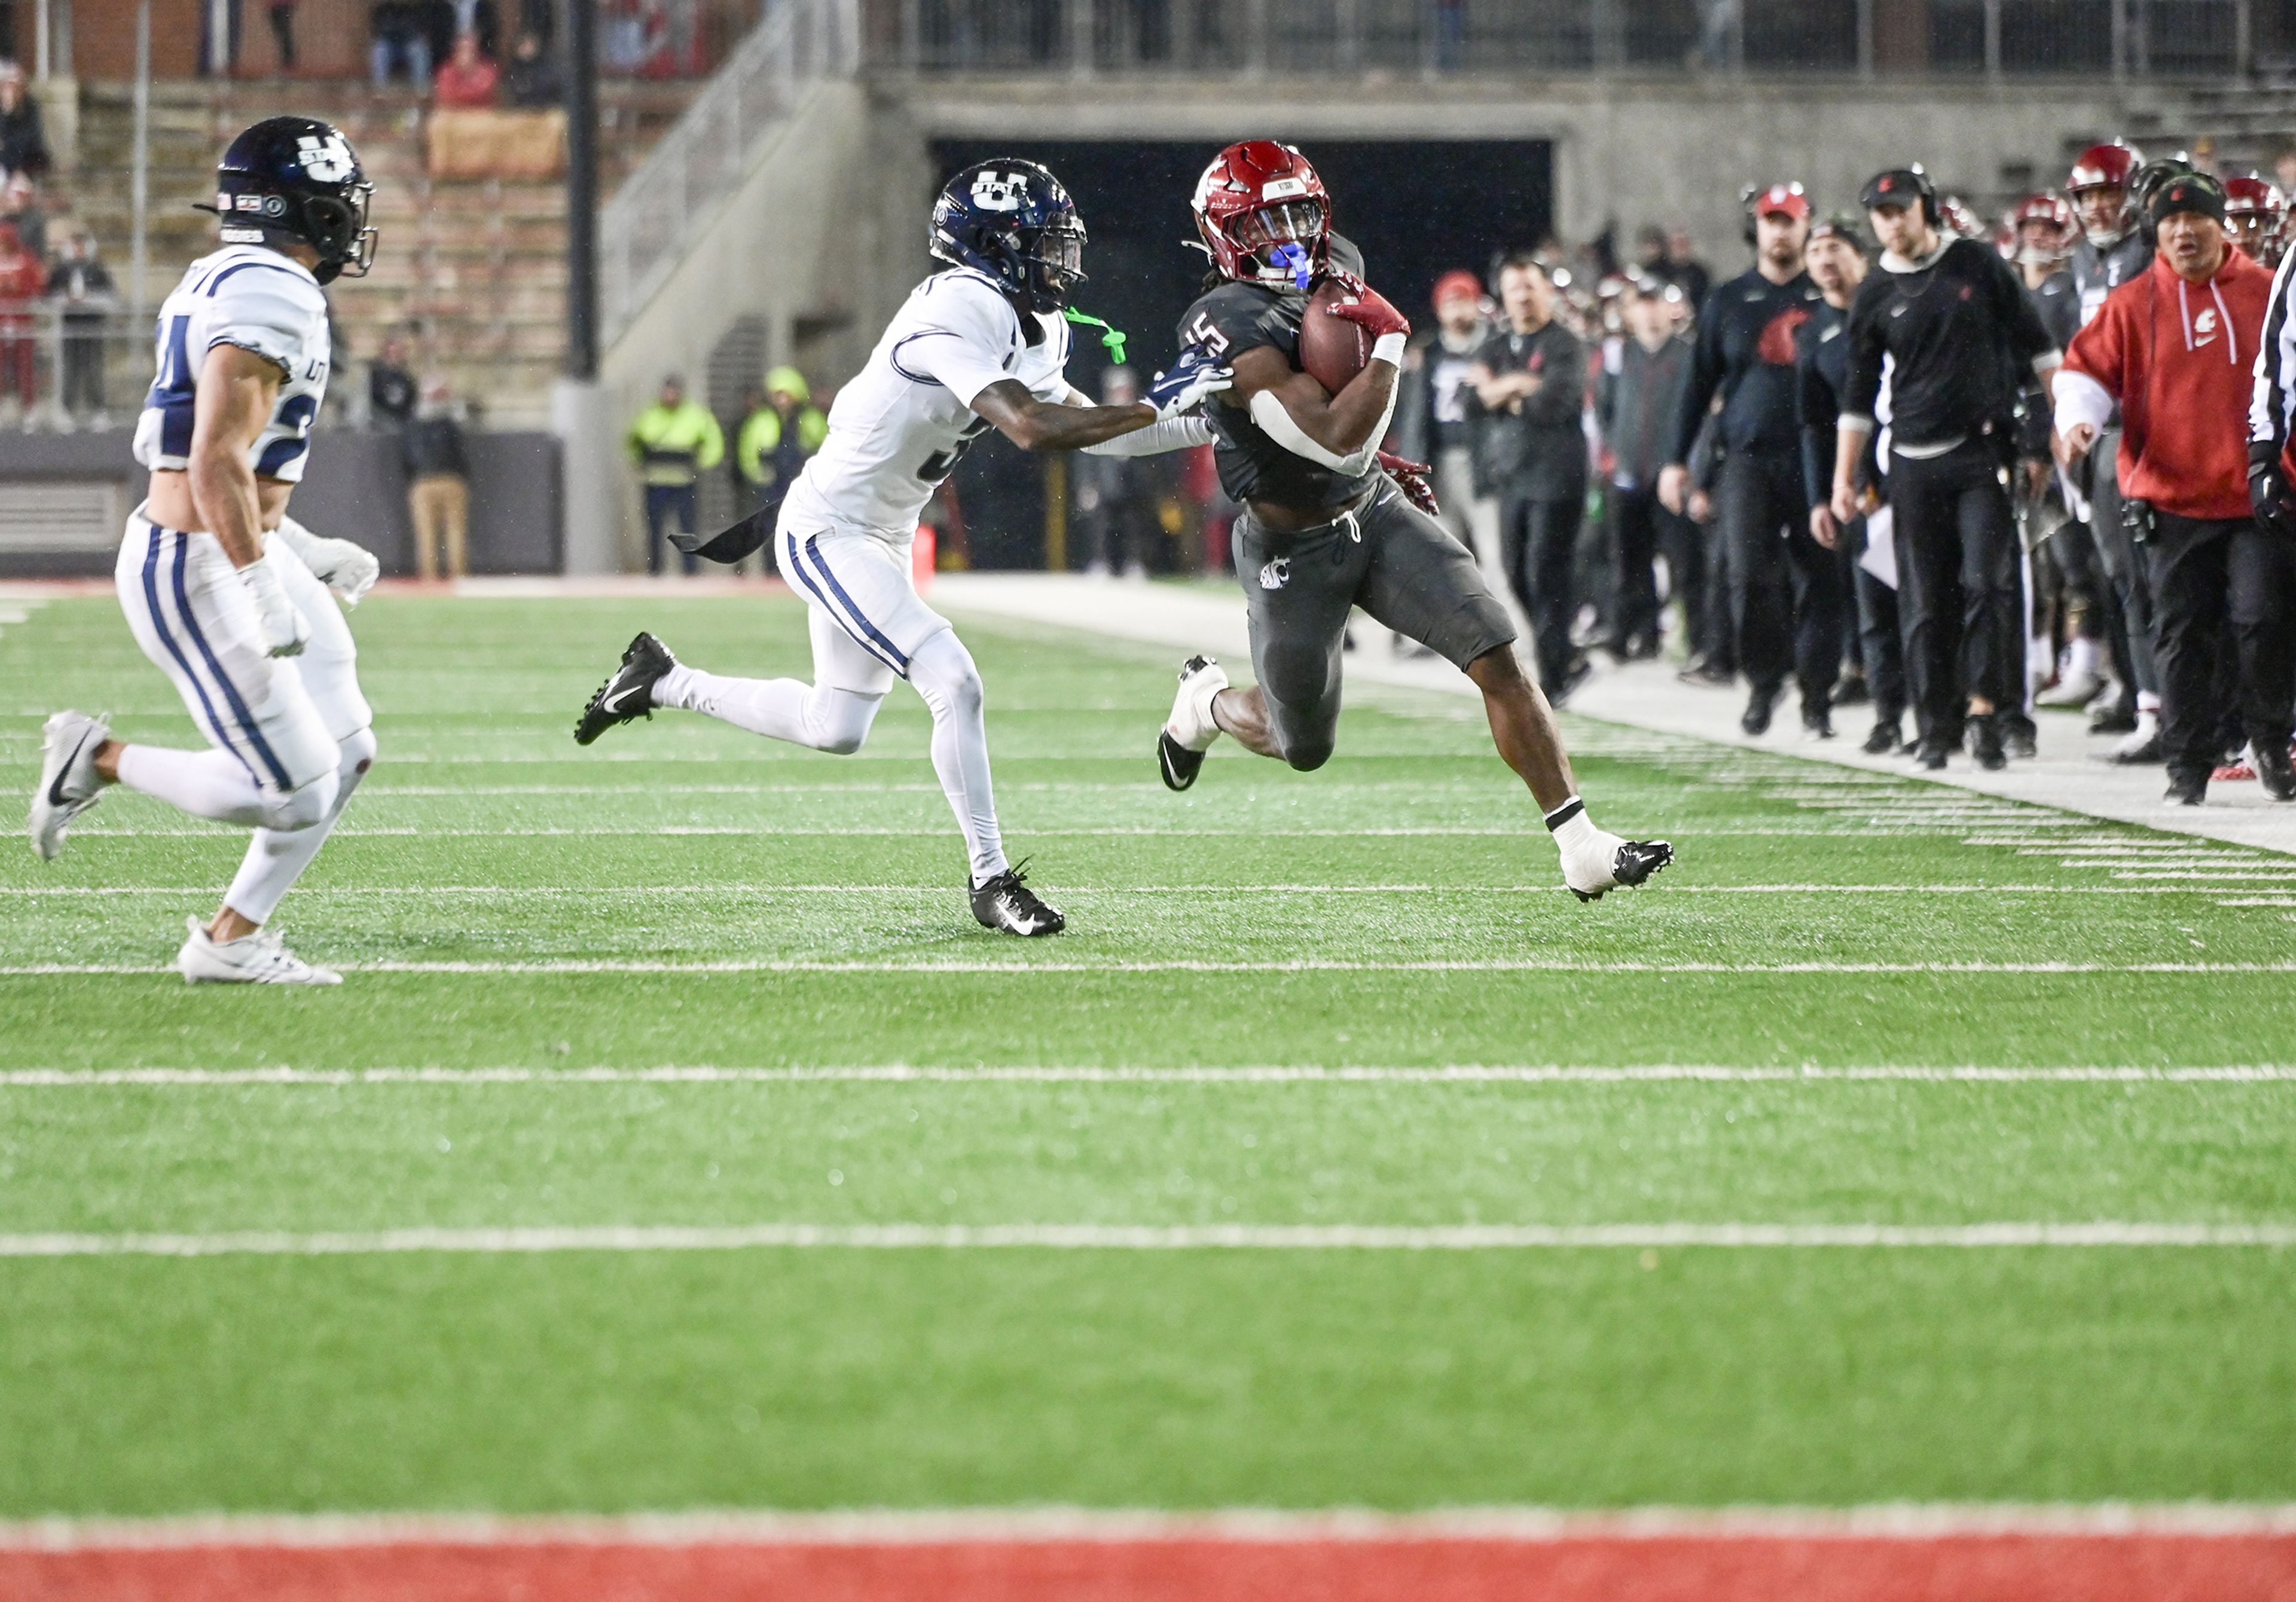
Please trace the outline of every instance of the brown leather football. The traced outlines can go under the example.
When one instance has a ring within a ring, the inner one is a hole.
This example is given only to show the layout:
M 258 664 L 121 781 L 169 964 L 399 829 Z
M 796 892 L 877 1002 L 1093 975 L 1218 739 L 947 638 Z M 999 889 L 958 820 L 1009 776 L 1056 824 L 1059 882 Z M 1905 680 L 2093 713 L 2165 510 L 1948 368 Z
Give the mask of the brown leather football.
M 1310 295 L 1303 318 L 1299 341 L 1299 365 L 1334 396 L 1361 372 L 1370 358 L 1373 340 L 1367 331 L 1345 319 L 1330 315 L 1328 307 L 1349 293 L 1336 280 L 1324 279 Z

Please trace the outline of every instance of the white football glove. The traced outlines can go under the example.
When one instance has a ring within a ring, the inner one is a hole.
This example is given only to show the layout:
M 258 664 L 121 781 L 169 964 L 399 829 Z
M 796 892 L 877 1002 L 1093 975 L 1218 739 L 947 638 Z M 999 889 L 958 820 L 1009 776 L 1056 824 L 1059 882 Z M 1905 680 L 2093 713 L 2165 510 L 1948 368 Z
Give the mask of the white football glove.
M 314 575 L 328 586 L 347 608 L 355 608 L 380 577 L 380 560 L 370 552 L 350 541 L 316 535 L 291 518 L 283 518 L 275 534 L 285 539 Z
M 259 633 L 268 656 L 287 657 L 300 654 L 308 638 L 308 625 L 283 589 L 277 571 L 267 554 L 255 562 L 237 570 L 257 609 Z

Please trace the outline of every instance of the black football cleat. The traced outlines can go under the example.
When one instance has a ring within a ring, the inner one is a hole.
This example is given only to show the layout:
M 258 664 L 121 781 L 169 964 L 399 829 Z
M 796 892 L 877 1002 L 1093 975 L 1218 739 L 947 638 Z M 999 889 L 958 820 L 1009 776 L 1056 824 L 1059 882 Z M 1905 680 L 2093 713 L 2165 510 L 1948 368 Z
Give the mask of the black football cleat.
M 575 727 L 574 737 L 578 745 L 590 745 L 609 728 L 644 717 L 649 719 L 655 706 L 651 694 L 658 681 L 677 665 L 674 657 L 656 637 L 642 631 L 624 653 L 620 666 L 590 699 Z
M 1566 883 L 1582 904 L 1598 900 L 1611 888 L 1640 887 L 1673 862 L 1674 853 L 1669 842 L 1620 840 L 1608 866 L 1607 881 L 1582 889 L 1566 866 Z
M 1025 883 L 1025 861 L 971 889 L 971 908 L 977 920 L 987 928 L 1025 937 L 1049 936 L 1062 932 L 1065 927 L 1064 915 L 1037 896 Z

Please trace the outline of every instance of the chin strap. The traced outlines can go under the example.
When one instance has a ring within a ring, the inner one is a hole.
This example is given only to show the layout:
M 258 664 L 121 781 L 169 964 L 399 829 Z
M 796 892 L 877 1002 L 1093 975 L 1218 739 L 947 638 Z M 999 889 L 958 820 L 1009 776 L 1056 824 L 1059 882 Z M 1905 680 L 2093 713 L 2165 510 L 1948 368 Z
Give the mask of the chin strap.
M 1098 328 L 1101 331 L 1100 337 L 1111 362 L 1119 366 L 1126 364 L 1127 335 L 1103 320 L 1070 307 L 1062 307 L 1062 316 L 1071 323 Z

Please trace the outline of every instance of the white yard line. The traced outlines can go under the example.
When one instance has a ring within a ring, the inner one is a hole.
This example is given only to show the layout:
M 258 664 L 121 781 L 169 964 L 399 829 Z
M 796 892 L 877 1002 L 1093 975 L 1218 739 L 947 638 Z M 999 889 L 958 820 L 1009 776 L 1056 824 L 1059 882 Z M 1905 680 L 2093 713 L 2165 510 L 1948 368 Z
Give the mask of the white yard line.
M 1884 1066 L 1832 1068 L 1661 1065 L 1608 1067 L 1567 1066 L 1125 1067 L 1077 1066 L 934 1067 L 894 1065 L 780 1067 L 715 1066 L 570 1068 L 409 1067 L 359 1069 L 154 1067 L 83 1070 L 44 1068 L 0 1071 L 0 1089 L 83 1089 L 127 1086 L 193 1090 L 250 1086 L 339 1087 L 366 1085 L 525 1085 L 897 1083 L 1274 1084 L 1407 1083 L 1470 1085 L 1496 1083 L 1622 1084 L 1671 1083 L 1827 1084 L 1883 1083 L 1926 1084 L 2243 1084 L 2296 1083 L 2296 1066 L 2266 1065 L 2161 1068 L 2087 1066 L 2024 1067 Z
M 455 896 L 563 898 L 652 896 L 685 897 L 857 895 L 891 895 L 945 897 L 951 892 L 947 884 L 714 884 L 611 887 L 381 885 L 298 887 L 298 898 L 357 896 Z M 1665 883 L 1669 895 L 2206 895 L 2213 893 L 2175 885 L 1954 884 L 1802 884 L 1705 885 Z M 1562 884 L 1267 884 L 1225 883 L 1059 887 L 1064 896 L 1179 895 L 1231 898 L 1242 895 L 1562 895 L 1567 888 Z M 215 885 L 191 886 L 0 886 L 0 898 L 212 895 Z
M 149 1518 L 54 1517 L 0 1524 L 0 1550 L 51 1551 L 227 1547 L 317 1548 L 416 1545 L 892 1545 L 988 1542 L 1207 1541 L 1250 1542 L 1608 1539 L 1925 1540 L 1964 1535 L 2093 1536 L 2180 1535 L 2202 1537 L 2296 1533 L 2296 1504 L 2185 1501 L 2170 1503 L 1884 1503 L 1842 1508 L 1642 1506 L 1604 1509 L 1487 1505 L 1391 1513 L 1363 1508 L 1292 1509 L 1232 1508 L 1192 1512 L 1054 1506 L 843 1509 L 812 1512 L 728 1509 L 606 1516 L 361 1513 L 202 1515 Z
M 605 974 L 745 974 L 764 973 L 964 975 L 1087 975 L 1175 973 L 1503 973 L 1782 975 L 2253 975 L 2296 973 L 2296 959 L 2269 962 L 1788 962 L 1767 964 L 1547 958 L 1382 961 L 1339 959 L 1284 959 L 1262 961 L 1188 960 L 1032 960 L 1019 957 L 1004 960 L 748 959 L 683 962 L 645 959 L 332 962 L 342 972 L 503 976 Z M 168 964 L 52 964 L 0 965 L 0 977 L 174 975 Z
M 1858 1223 L 1685 1222 L 1409 1226 L 1357 1225 L 820 1224 L 785 1222 L 721 1227 L 617 1225 L 584 1227 L 425 1228 L 362 1231 L 295 1232 L 258 1230 L 204 1233 L 29 1233 L 0 1235 L 0 1258 L 255 1255 L 324 1256 L 428 1253 L 499 1255 L 787 1249 L 922 1249 L 1453 1251 L 1697 1248 L 1744 1249 L 2239 1248 L 2296 1246 L 2296 1222 L 2083 1221 L 1917 1225 Z

